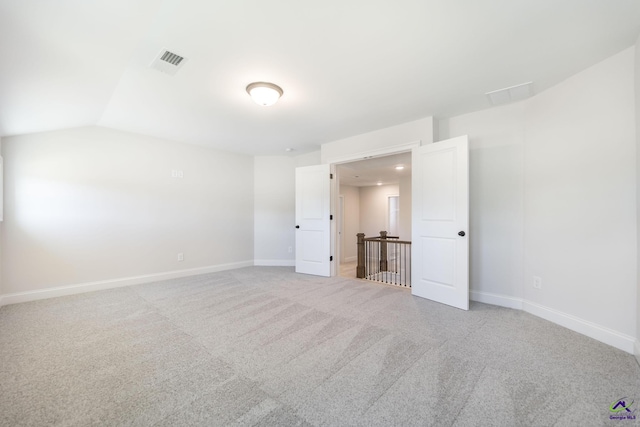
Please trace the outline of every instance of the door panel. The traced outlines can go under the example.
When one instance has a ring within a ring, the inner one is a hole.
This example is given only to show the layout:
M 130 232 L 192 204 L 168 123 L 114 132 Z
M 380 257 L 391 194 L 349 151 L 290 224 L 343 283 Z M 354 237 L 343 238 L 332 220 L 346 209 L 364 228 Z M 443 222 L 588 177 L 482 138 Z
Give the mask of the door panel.
M 302 273 L 329 277 L 331 272 L 330 253 L 330 165 L 318 165 L 314 166 L 296 168 L 296 272 Z
M 451 239 L 435 238 L 422 238 L 422 248 L 421 252 L 423 257 L 422 268 L 423 273 L 422 280 L 442 286 L 453 286 L 455 275 L 455 241 Z
M 451 149 L 446 149 L 439 153 L 432 153 L 421 156 L 422 175 L 423 197 L 421 213 L 422 219 L 428 221 L 434 220 L 443 221 L 453 221 L 455 217 L 455 177 L 456 159 L 455 152 Z
M 468 140 L 463 136 L 413 149 L 412 161 L 413 203 L 412 239 L 414 243 L 412 258 L 412 294 L 459 308 L 467 310 L 469 303 L 469 258 L 468 223 L 469 225 Z M 462 236 L 458 232 L 465 232 Z

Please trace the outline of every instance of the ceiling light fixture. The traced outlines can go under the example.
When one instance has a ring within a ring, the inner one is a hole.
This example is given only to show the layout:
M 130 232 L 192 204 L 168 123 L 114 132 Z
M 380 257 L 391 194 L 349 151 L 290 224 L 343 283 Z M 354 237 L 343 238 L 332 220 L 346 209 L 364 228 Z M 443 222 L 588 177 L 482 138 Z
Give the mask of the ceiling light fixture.
M 382 185 L 382 182 L 377 182 L 377 185 L 380 186 Z
M 264 82 L 255 82 L 250 84 L 246 87 L 246 91 L 257 104 L 264 106 L 270 106 L 276 103 L 283 94 L 283 90 L 278 86 L 272 83 Z
M 398 170 L 403 170 L 404 168 L 404 166 L 400 165 L 398 166 L 396 166 L 395 169 Z

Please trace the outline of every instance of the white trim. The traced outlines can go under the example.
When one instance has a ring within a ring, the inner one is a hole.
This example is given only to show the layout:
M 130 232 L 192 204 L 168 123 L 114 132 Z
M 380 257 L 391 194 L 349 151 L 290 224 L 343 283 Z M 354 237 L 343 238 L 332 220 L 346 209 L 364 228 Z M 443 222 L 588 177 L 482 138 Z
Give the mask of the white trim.
M 524 311 L 532 314 L 572 330 L 629 353 L 633 354 L 635 338 L 586 320 L 525 300 L 523 306 Z
M 523 299 L 509 296 L 501 295 L 490 293 L 470 290 L 470 299 L 473 301 L 509 308 L 521 310 L 523 309 Z
M 336 207 L 336 236 L 337 240 L 336 245 L 336 260 L 338 261 L 336 264 L 336 273 L 338 275 L 339 267 L 342 262 L 345 243 L 344 234 L 344 195 L 340 195 L 340 187 L 339 176 L 336 168 L 336 190 L 338 194 L 338 203 Z
M 253 266 L 255 262 L 251 261 L 247 261 L 181 270 L 177 270 L 168 272 L 108 280 L 91 282 L 16 293 L 0 295 L 0 306 L 57 297 L 121 287 L 177 278 L 222 271 Z
M 559 325 L 629 353 L 634 354 L 640 365 L 640 341 L 632 337 L 611 329 L 583 319 L 520 298 L 470 290 L 470 299 L 473 301 L 521 310 Z
M 343 262 L 346 263 L 352 262 L 356 262 L 357 260 L 357 256 L 354 256 L 350 257 L 346 257 Z
M 279 260 L 275 259 L 277 260 L 255 260 L 254 263 L 255 266 L 278 266 L 295 267 L 295 260 Z
M 330 261 L 330 276 L 333 277 L 337 276 L 339 272 L 338 270 L 339 260 L 338 236 L 337 221 L 330 220 L 329 229 L 329 245 L 330 249 L 329 256 L 335 256 L 336 262 Z M 333 214 L 337 216 L 337 206 L 339 194 L 340 193 L 339 188 L 337 169 L 336 164 L 332 163 L 329 166 L 331 176 L 336 177 L 336 179 L 330 179 L 329 198 L 329 204 L 330 214 Z
M 322 160 L 322 164 L 338 164 L 361 160 L 368 158 L 377 157 L 405 152 L 409 152 L 414 148 L 421 146 L 421 140 L 413 142 L 384 147 L 350 154 L 327 158 Z
M 4 157 L 0 156 L 0 222 L 4 221 L 3 220 L 4 212 L 4 196 L 3 191 L 4 185 L 3 158 Z M 1 298 L 0 300 L 0 305 L 1 303 Z
M 295 266 L 295 260 L 257 260 L 232 263 L 145 275 L 50 288 L 31 291 L 0 295 L 0 306 L 88 292 L 115 288 L 196 275 L 254 266 Z M 513 297 L 477 291 L 470 291 L 471 300 L 479 302 L 515 309 L 519 309 L 607 344 L 634 355 L 640 365 L 640 341 L 632 337 L 594 323 L 523 299 Z

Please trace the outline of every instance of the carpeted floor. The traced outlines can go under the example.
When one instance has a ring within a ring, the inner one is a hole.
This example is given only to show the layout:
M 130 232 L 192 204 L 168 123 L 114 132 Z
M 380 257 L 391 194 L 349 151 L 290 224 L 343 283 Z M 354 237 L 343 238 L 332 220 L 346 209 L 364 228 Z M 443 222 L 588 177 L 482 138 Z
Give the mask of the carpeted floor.
M 330 279 L 294 274 L 290 268 L 256 267 L 2 307 L 0 311 L 0 426 L 105 425 L 177 426 L 182 425 L 293 426 L 297 425 L 422 426 L 568 426 L 637 425 L 640 421 L 610 420 L 610 405 L 618 399 L 636 400 L 631 409 L 640 408 L 640 369 L 633 356 L 523 312 L 473 302 L 467 313 L 412 296 L 408 290 L 340 277 Z

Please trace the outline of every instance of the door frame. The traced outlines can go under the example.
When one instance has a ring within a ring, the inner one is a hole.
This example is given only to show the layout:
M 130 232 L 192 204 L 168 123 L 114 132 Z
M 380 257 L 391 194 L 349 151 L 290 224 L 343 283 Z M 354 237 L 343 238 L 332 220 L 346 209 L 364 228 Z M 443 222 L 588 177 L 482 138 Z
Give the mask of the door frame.
M 344 253 L 344 204 L 344 196 L 339 194 L 338 195 L 338 201 L 336 218 L 337 220 L 336 227 L 337 225 L 337 237 L 338 235 L 337 244 L 337 252 L 338 264 L 341 264 Z
M 335 213 L 339 204 L 339 182 L 340 178 L 337 173 L 337 165 L 347 163 L 395 154 L 410 152 L 415 148 L 420 147 L 422 143 L 421 139 L 416 141 L 369 150 L 346 155 L 328 158 L 321 163 L 326 164 L 330 164 L 330 170 L 334 177 L 331 184 L 331 212 Z M 335 254 L 339 254 L 337 230 L 337 221 L 331 221 L 331 239 L 330 243 L 331 253 Z M 337 276 L 339 271 L 340 263 L 340 258 L 337 256 L 334 257 L 335 262 L 331 263 L 331 276 Z

